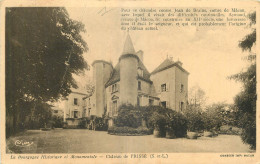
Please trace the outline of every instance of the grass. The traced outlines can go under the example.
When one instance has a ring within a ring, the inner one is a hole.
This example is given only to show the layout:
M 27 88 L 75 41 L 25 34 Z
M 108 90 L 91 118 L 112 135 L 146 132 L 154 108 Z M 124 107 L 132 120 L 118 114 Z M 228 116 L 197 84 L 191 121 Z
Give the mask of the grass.
M 217 152 L 222 153 L 227 152 L 240 153 L 252 152 L 247 144 L 243 144 L 239 136 L 235 135 L 220 135 L 214 138 L 206 137 L 200 137 L 196 140 L 192 140 L 184 138 L 172 139 L 160 138 L 156 138 L 152 135 L 140 136 L 120 136 L 110 135 L 102 131 L 93 131 L 82 129 L 59 129 L 50 131 L 30 130 L 7 139 L 7 153 L 151 153 L 166 152 L 170 153 L 177 152 L 187 153 L 192 152 Z M 29 146 L 16 146 L 15 143 L 18 140 L 24 142 L 33 143 Z

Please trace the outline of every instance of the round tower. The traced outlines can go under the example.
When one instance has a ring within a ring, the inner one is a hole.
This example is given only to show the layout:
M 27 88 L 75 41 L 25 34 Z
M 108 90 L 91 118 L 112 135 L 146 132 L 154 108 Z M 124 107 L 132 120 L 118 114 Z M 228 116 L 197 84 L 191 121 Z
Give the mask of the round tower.
M 113 68 L 112 64 L 106 61 L 101 60 L 97 60 L 92 63 L 93 68 L 93 76 L 95 88 L 94 95 L 93 93 L 94 103 L 92 109 L 93 109 L 91 113 L 92 114 L 100 117 L 103 115 L 105 106 L 106 106 L 105 99 L 106 101 L 105 89 L 105 85 L 106 83 L 109 79 L 113 70 Z
M 138 61 L 139 59 L 135 52 L 130 36 L 128 34 L 126 39 L 122 55 L 121 56 L 119 59 L 120 69 L 120 103 L 123 104 L 129 104 L 136 105 L 137 103 L 137 97 L 138 93 L 137 90 L 138 84 L 137 79 L 137 75 Z

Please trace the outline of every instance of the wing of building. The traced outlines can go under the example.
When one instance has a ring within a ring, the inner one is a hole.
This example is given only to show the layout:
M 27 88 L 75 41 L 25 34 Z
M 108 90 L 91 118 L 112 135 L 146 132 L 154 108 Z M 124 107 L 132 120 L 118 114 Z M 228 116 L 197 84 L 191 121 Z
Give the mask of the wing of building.
M 94 93 L 90 96 L 84 96 L 84 102 L 83 112 L 79 115 L 70 112 L 69 117 L 88 117 L 92 115 L 101 117 L 106 110 L 108 116 L 117 116 L 119 106 L 123 104 L 129 104 L 141 106 L 156 105 L 160 105 L 174 110 L 181 111 L 185 109 L 187 105 L 188 96 L 188 77 L 189 73 L 182 67 L 182 63 L 179 61 L 174 62 L 171 58 L 166 58 L 160 65 L 158 62 L 158 67 L 150 73 L 143 63 L 143 51 L 136 52 L 133 45 L 130 35 L 128 34 L 124 44 L 123 51 L 115 67 L 109 62 L 102 60 L 97 60 L 92 63 L 93 71 L 93 79 L 95 87 Z M 71 102 L 75 104 L 73 97 L 71 97 Z

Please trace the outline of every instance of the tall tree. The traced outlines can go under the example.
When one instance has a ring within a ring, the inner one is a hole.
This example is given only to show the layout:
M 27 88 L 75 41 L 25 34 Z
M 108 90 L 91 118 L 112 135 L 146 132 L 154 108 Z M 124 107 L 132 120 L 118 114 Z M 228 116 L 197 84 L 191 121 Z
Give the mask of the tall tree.
M 79 74 L 88 66 L 84 59 L 82 54 L 88 50 L 87 45 L 80 33 L 85 32 L 84 25 L 77 21 L 70 19 L 68 14 L 65 8 L 42 8 L 6 8 L 6 45 L 6 112 L 7 116 L 12 117 L 13 124 L 10 130 L 16 132 L 17 122 L 22 109 L 18 105 L 20 101 L 29 102 L 41 102 L 54 101 L 60 98 L 68 95 L 71 91 L 71 87 L 77 87 L 76 83 L 71 74 Z
M 205 105 L 206 99 L 205 93 L 204 90 L 203 90 L 197 85 L 193 86 L 190 90 L 189 88 L 189 105 L 192 106 L 196 107 L 198 106 L 200 107 Z
M 256 55 L 252 50 L 252 49 L 256 42 L 256 28 L 255 30 L 254 26 L 256 23 L 256 12 L 252 12 L 254 13 L 249 14 L 249 18 L 251 21 L 250 27 L 252 28 L 252 32 L 244 37 L 244 38 L 240 41 L 239 46 L 243 51 L 249 51 L 249 55 L 245 58 L 250 64 L 246 71 L 241 72 L 237 74 L 231 76 L 230 78 L 243 83 L 243 89 L 235 98 L 235 105 L 238 109 L 238 112 L 240 116 L 239 119 L 240 126 L 242 127 L 243 131 L 241 136 L 243 141 L 246 143 L 250 144 L 251 148 L 254 149 L 256 148 L 256 101 L 257 97 L 256 90 Z

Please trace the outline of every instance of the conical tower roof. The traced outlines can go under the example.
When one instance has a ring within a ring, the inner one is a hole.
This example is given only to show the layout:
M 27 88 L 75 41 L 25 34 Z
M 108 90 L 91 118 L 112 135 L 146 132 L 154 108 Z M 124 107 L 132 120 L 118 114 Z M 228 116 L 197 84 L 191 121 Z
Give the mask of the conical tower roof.
M 129 54 L 135 54 L 135 50 L 130 36 L 128 32 L 127 35 L 125 42 L 124 47 L 122 54 L 122 55 Z

